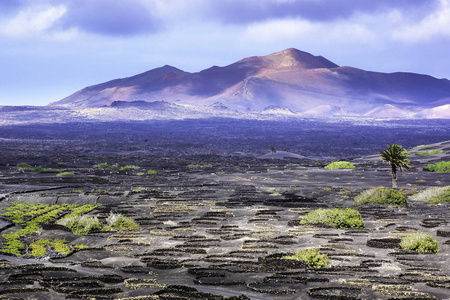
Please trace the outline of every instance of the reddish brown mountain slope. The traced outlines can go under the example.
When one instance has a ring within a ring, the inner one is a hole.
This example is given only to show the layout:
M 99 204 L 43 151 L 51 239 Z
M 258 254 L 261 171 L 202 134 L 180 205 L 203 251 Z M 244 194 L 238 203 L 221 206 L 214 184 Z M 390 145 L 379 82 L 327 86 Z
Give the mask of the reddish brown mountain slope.
M 284 107 L 300 113 L 326 115 L 342 114 L 376 116 L 428 117 L 432 114 L 445 115 L 450 101 L 450 81 L 446 79 L 437 79 L 430 76 L 410 73 L 385 73 L 371 72 L 349 67 L 340 67 L 324 58 L 294 49 L 288 49 L 283 51 L 260 57 L 249 57 L 224 67 L 215 66 L 196 73 L 189 73 L 170 66 L 161 67 L 132 77 L 114 80 L 85 88 L 57 102 L 49 104 L 77 108 L 109 106 L 115 101 L 159 101 L 176 102 L 180 104 L 219 106 L 242 111 L 251 110 L 263 110 L 268 107 Z

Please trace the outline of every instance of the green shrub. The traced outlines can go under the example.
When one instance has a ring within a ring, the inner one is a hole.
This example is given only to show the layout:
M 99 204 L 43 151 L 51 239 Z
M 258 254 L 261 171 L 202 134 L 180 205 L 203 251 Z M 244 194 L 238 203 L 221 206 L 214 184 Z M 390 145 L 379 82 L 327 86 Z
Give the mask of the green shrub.
M 134 169 L 140 169 L 141 167 L 134 165 L 125 165 L 127 166 L 120 167 L 119 170 L 124 170 L 126 171 Z
M 40 257 L 45 255 L 49 253 L 47 247 L 50 247 L 55 251 L 62 254 L 68 255 L 71 251 L 70 247 L 67 245 L 67 241 L 59 239 L 52 240 L 46 239 L 40 239 L 30 244 L 29 246 L 31 250 L 31 255 L 36 257 Z
M 352 163 L 345 161 L 338 161 L 331 163 L 324 168 L 326 169 L 354 169 L 355 167 Z
M 314 248 L 310 249 L 305 249 L 297 252 L 293 255 L 281 257 L 284 259 L 291 259 L 295 260 L 304 261 L 309 267 L 314 268 L 321 268 L 327 266 L 330 262 L 327 255 L 325 254 L 320 254 L 318 248 Z
M 149 170 L 148 170 L 146 174 L 151 175 L 157 175 L 157 171 L 151 169 Z
M 368 203 L 373 204 L 386 204 L 403 205 L 407 205 L 407 199 L 402 194 L 397 191 L 393 189 L 376 188 L 372 188 L 364 191 L 354 198 L 354 205 L 360 205 Z
M 59 173 L 55 176 L 70 176 L 75 174 L 72 172 L 62 172 L 60 173 Z
M 97 217 L 90 215 L 84 215 L 80 216 L 72 215 L 74 216 L 69 216 L 62 219 L 56 223 L 68 227 L 74 234 L 83 235 L 87 234 L 91 232 L 97 232 L 103 230 L 103 224 L 99 221 Z
M 187 167 L 191 169 L 200 169 L 213 167 L 213 165 L 211 164 L 189 164 Z
M 42 166 L 38 166 L 38 167 L 32 169 L 33 172 L 44 173 L 58 173 L 63 172 L 61 171 L 63 170 L 59 169 L 43 168 Z
M 15 167 L 15 168 L 22 169 L 29 169 L 33 168 L 32 166 L 26 163 L 22 162 L 20 163 L 18 163 Z
M 77 216 L 90 211 L 99 206 L 100 205 L 92 205 L 88 204 L 79 206 L 75 204 L 57 204 L 51 205 L 45 204 L 21 203 L 13 202 L 11 206 L 1 208 L 7 212 L 0 214 L 7 217 L 16 224 L 20 225 L 21 228 L 10 233 L 2 234 L 2 237 L 6 239 L 2 251 L 19 256 L 23 253 L 26 248 L 26 244 L 20 240 L 24 236 L 28 235 L 38 230 L 42 229 L 42 224 L 48 223 L 53 221 L 69 210 L 69 216 Z M 58 240 L 53 240 L 49 245 L 54 248 L 54 250 L 64 254 L 68 251 L 68 246 Z M 39 253 L 42 249 L 38 243 L 32 246 L 36 248 L 35 253 Z
M 431 146 L 431 144 L 428 144 L 424 145 L 419 145 L 412 148 L 413 149 L 417 149 L 426 147 Z
M 424 233 L 419 232 L 417 233 L 410 234 L 401 239 L 400 244 L 401 248 L 405 250 L 421 252 L 429 252 L 438 253 L 439 249 L 436 238 L 435 240 L 432 235 Z
M 324 223 L 330 225 L 339 229 L 352 228 L 362 228 L 366 227 L 360 214 L 357 210 L 348 208 L 343 209 L 339 209 L 318 209 L 310 212 L 305 215 L 299 223 Z
M 429 171 L 438 172 L 450 172 L 450 161 L 441 161 L 441 162 L 434 164 L 428 164 L 424 169 Z
M 46 247 L 47 245 L 50 241 L 47 239 L 40 239 L 42 240 L 38 240 L 29 245 L 29 246 L 31 250 L 31 255 L 37 257 L 43 256 L 43 255 L 47 254 L 47 249 Z
M 113 165 L 110 165 L 106 163 L 103 163 L 95 165 L 94 164 L 93 168 L 98 170 L 105 169 L 118 169 L 119 167 L 119 165 L 117 163 Z
M 436 203 L 445 202 L 450 202 L 450 186 L 445 186 L 443 187 L 434 187 L 426 189 L 410 197 L 411 200 L 420 201 L 424 201 Z
M 126 217 L 121 214 L 118 214 L 110 213 L 107 219 L 106 219 L 108 226 L 104 229 L 107 230 L 115 231 L 130 230 L 139 228 L 139 226 L 133 219 Z
M 436 154 L 443 153 L 443 150 L 437 149 L 433 149 L 431 150 L 427 150 L 419 151 L 418 150 L 417 155 L 431 155 Z
M 60 239 L 56 239 L 52 241 L 50 245 L 54 248 L 53 249 L 59 253 L 64 254 L 66 255 L 70 253 L 71 251 L 70 247 L 67 245 L 67 241 Z
M 81 250 L 89 248 L 89 246 L 84 244 L 76 244 L 72 246 L 75 250 Z
M 4 247 L 1 251 L 8 253 L 18 256 L 22 253 L 20 252 L 25 249 L 25 244 L 19 240 L 20 236 L 19 237 L 15 237 L 10 234 L 4 234 L 3 237 L 6 238 L 6 242 L 4 242 Z

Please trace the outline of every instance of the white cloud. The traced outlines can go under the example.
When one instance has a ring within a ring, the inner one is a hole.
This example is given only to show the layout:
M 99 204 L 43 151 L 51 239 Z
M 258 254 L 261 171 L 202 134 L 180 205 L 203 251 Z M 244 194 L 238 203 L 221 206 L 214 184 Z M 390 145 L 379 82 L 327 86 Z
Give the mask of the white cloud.
M 322 44 L 345 41 L 345 43 L 350 43 L 365 44 L 373 42 L 376 36 L 372 31 L 363 24 L 349 21 L 323 22 L 316 22 L 300 19 L 280 19 L 278 20 L 271 20 L 266 22 L 256 23 L 248 26 L 243 35 L 244 39 L 263 43 L 267 43 L 290 40 L 297 40 L 301 39 Z
M 392 35 L 393 39 L 408 42 L 424 42 L 437 38 L 445 37 L 450 39 L 450 0 L 440 0 L 440 5 L 437 10 L 427 16 L 417 23 L 412 23 L 399 25 L 399 27 L 393 31 Z
M 13 18 L 0 25 L 0 33 L 1 33 L 7 36 L 16 37 L 26 37 L 44 33 L 50 29 L 54 23 L 62 17 L 66 12 L 66 8 L 63 6 L 56 6 L 54 7 L 48 7 L 44 8 L 40 6 L 38 10 L 32 7 L 20 12 Z

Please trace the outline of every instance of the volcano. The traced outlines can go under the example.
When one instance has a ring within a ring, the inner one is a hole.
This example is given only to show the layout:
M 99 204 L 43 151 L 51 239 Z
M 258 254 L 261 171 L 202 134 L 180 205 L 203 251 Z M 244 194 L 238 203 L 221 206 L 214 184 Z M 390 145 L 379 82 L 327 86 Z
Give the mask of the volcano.
M 265 56 L 256 56 L 245 58 L 227 66 L 222 67 L 214 66 L 196 73 L 186 72 L 168 65 L 130 77 L 113 80 L 84 88 L 65 98 L 48 105 L 79 109 L 110 106 L 114 103 L 131 102 L 146 102 L 169 103 L 194 107 L 208 107 L 212 109 L 228 109 L 238 111 L 267 112 L 268 108 L 277 108 L 299 114 L 325 116 L 345 115 L 375 117 L 387 117 L 448 118 L 450 114 L 450 81 L 446 79 L 438 79 L 427 75 L 401 72 L 389 73 L 373 72 L 347 66 L 339 66 L 325 58 L 291 48 Z

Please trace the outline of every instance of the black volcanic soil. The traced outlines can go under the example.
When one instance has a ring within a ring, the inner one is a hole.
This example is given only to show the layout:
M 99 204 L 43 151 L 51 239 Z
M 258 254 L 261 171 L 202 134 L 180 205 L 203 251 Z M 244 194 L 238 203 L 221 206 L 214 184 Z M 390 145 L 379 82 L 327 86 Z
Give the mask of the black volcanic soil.
M 275 146 L 280 151 L 286 151 L 309 157 L 325 157 L 342 158 L 369 155 L 383 149 L 388 144 L 396 143 L 408 147 L 450 140 L 450 120 L 383 120 L 367 119 L 360 121 L 345 119 L 301 119 L 293 121 L 264 121 L 210 118 L 204 119 L 159 121 L 95 122 L 77 122 L 53 124 L 0 125 L 0 148 L 2 155 L 1 163 L 13 163 L 12 159 L 33 160 L 33 156 L 37 156 L 48 164 L 56 160 L 68 163 L 72 161 L 104 155 L 123 155 L 122 159 L 136 160 L 133 156 L 152 156 L 229 155 L 235 152 L 245 153 L 252 156 L 259 156 L 268 153 L 271 146 Z
M 353 159 L 356 168 L 352 170 L 324 170 L 327 160 L 296 159 L 282 160 L 235 156 L 199 155 L 177 156 L 153 156 L 136 152 L 132 143 L 115 147 L 93 138 L 76 146 L 71 142 L 64 143 L 51 132 L 46 139 L 32 136 L 1 141 L 2 159 L 0 166 L 0 207 L 10 206 L 12 202 L 102 204 L 92 213 L 102 219 L 111 211 L 133 217 L 140 225 L 140 229 L 128 232 L 104 232 L 78 236 L 54 226 L 46 226 L 36 234 L 41 238 L 64 238 L 71 244 L 86 243 L 90 248 L 66 256 L 30 259 L 0 254 L 0 299 L 449 299 L 450 277 L 450 212 L 448 204 L 431 205 L 411 200 L 406 207 L 366 205 L 357 208 L 363 216 L 367 228 L 339 230 L 325 226 L 299 224 L 301 216 L 311 210 L 322 207 L 352 207 L 353 198 L 364 188 L 390 186 L 389 169 L 374 155 Z M 429 162 L 450 160 L 450 141 L 428 147 L 441 150 L 445 153 L 432 156 L 411 155 L 412 169 L 399 175 L 399 187 L 406 190 L 421 190 L 428 187 L 450 185 L 449 174 L 422 171 Z M 406 234 L 418 231 L 430 233 L 437 238 L 441 252 L 437 254 L 420 254 L 399 250 L 399 239 Z M 312 269 L 300 262 L 280 260 L 280 256 L 306 247 L 318 247 L 329 256 L 331 264 L 325 269 Z M 17 170 L 13 166 L 19 162 L 56 168 L 58 162 L 65 164 L 60 168 L 75 174 L 68 176 Z M 139 165 L 143 169 L 126 171 L 109 170 L 105 171 L 94 170 L 91 166 L 102 162 Z M 0 235 L 14 230 L 4 217 L 0 222 Z M 158 175 L 137 175 L 147 169 L 157 170 Z M 84 151 L 89 142 L 94 150 Z M 324 151 L 320 156 L 331 156 Z

